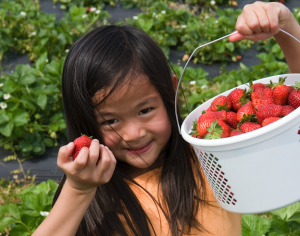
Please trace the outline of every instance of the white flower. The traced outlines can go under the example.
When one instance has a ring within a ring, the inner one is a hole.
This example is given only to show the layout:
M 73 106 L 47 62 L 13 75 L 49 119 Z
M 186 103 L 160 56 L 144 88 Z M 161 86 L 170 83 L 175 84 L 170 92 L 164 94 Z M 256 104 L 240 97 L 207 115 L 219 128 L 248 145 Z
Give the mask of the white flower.
M 215 22 L 217 25 L 218 21 L 218 20 L 216 20 Z
M 297 16 L 300 17 L 300 12 L 298 12 Z
M 207 88 L 207 85 L 203 85 L 202 87 L 201 85 L 201 89 L 203 89 Z
M 158 16 L 158 15 L 156 15 L 155 17 L 157 20 Z
M 164 10 L 160 12 L 163 14 L 166 14 L 166 11 Z
M 208 19 L 210 17 L 207 15 L 206 14 L 205 19 Z
M 5 99 L 3 100 L 6 100 L 10 98 L 12 96 L 9 94 L 4 94 L 3 98 Z
M 216 2 L 213 0 L 209 3 L 212 5 L 215 5 Z
M 155 17 L 156 15 L 155 11 L 154 13 L 153 11 L 152 17 Z
M 0 83 L 0 87 L 3 87 L 3 83 Z
M 65 52 L 68 53 L 69 53 L 69 49 L 66 49 Z
M 102 11 L 100 10 L 96 10 L 95 13 L 98 14 Z
M 132 18 L 135 20 L 139 19 L 138 18 L 138 16 L 133 16 Z
M 50 60 L 46 59 L 46 63 L 50 62 L 48 61 Z
M 48 216 L 49 214 L 49 212 L 44 211 L 40 211 L 40 215 L 43 216 Z
M 87 17 L 87 14 L 85 14 L 83 15 L 82 16 L 83 19 Z
M 90 7 L 90 12 L 93 12 L 97 10 L 95 9 L 97 8 L 93 7 L 91 9 Z
M 186 25 L 181 25 L 181 28 L 186 28 Z
M 15 36 L 14 40 L 16 41 L 17 39 Z
M 26 16 L 26 12 L 21 11 L 20 14 L 22 16 Z
M 32 32 L 31 34 L 30 32 L 30 36 L 35 36 L 36 34 L 36 32 Z
M 195 85 L 196 83 L 196 81 L 190 81 L 189 84 L 191 85 Z
M 1 108 L 3 109 L 7 108 L 7 104 L 3 102 L 1 102 L 0 105 Z

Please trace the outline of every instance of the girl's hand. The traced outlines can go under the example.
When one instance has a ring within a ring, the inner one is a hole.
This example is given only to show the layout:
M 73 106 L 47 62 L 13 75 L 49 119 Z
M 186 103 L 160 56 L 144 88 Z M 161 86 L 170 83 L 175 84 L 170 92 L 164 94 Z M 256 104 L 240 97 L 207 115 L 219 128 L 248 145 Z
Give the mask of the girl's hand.
M 96 187 L 103 184 L 107 183 L 111 178 L 115 168 L 116 160 L 113 154 L 106 146 L 100 145 L 98 140 L 94 139 L 91 144 L 89 148 L 85 147 L 80 150 L 79 154 L 75 160 L 70 156 L 75 146 L 73 142 L 61 147 L 58 154 L 57 164 L 64 172 L 67 176 L 66 184 L 75 189 L 84 192 L 95 191 Z
M 237 33 L 229 37 L 230 42 L 243 39 L 247 39 L 255 41 L 268 39 L 278 33 L 279 29 L 284 29 L 287 24 L 293 16 L 289 9 L 282 4 L 281 3 L 273 2 L 268 3 L 264 2 L 256 2 L 249 5 L 245 5 L 242 12 L 237 20 L 236 27 Z

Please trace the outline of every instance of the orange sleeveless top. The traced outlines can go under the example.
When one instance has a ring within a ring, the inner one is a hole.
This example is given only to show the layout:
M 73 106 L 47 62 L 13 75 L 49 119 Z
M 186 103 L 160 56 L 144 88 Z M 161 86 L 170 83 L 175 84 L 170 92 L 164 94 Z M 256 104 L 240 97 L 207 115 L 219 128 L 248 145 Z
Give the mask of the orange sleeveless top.
M 194 228 L 192 228 L 189 234 L 184 234 L 185 236 L 188 235 L 211 236 L 213 235 L 220 236 L 241 236 L 241 214 L 238 214 L 226 211 L 219 206 L 213 194 L 213 192 L 207 180 L 206 182 L 207 196 L 207 200 L 215 206 L 199 206 L 201 207 L 198 212 L 197 218 L 200 223 L 209 232 L 201 232 Z M 171 236 L 171 234 L 168 223 L 162 211 L 146 192 L 144 190 L 132 183 L 128 182 L 129 185 L 138 198 L 143 208 L 150 220 L 155 231 L 157 236 Z M 159 169 L 155 169 L 150 171 L 135 178 L 134 180 L 147 190 L 158 202 L 158 194 Z

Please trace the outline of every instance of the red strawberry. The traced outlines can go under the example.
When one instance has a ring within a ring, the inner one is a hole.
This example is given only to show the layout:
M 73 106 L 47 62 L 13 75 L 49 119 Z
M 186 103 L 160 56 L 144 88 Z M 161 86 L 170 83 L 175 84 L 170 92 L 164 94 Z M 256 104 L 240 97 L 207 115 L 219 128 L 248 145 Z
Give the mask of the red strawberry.
M 75 160 L 77 157 L 80 151 L 83 147 L 85 147 L 89 148 L 91 144 L 92 140 L 91 138 L 85 135 L 82 135 L 82 136 L 74 140 L 75 147 L 72 153 L 73 160 Z
M 288 87 L 284 84 L 286 77 L 284 78 L 280 77 L 279 80 L 279 82 L 275 84 L 274 85 L 271 80 L 271 85 L 273 90 L 273 92 L 274 104 L 281 105 L 287 105 L 289 93 L 289 91 Z
M 290 94 L 293 90 L 294 92 L 295 88 L 291 86 L 287 86 L 289 93 Z
M 247 122 L 243 123 L 240 127 L 240 130 L 244 133 L 250 132 L 257 129 L 261 128 L 261 125 L 253 122 Z
M 228 96 L 228 97 L 231 101 L 232 105 L 232 108 L 230 108 L 234 111 L 238 111 L 239 107 L 240 109 L 242 105 L 246 104 L 249 100 L 249 94 L 245 88 L 245 90 L 238 88 L 236 89 L 234 89 Z
M 282 118 L 278 117 L 270 117 L 265 119 L 264 119 L 262 123 L 262 127 L 263 127 L 276 121 Z
M 237 128 L 238 121 L 237 120 L 237 113 L 233 112 L 227 112 L 226 115 L 226 119 L 225 123 L 229 125 L 231 127 L 235 129 Z
M 232 129 L 224 122 L 221 120 L 216 120 L 210 123 L 212 124 L 207 128 L 208 133 L 204 136 L 204 139 L 217 139 L 229 137 L 230 133 Z
M 280 116 L 285 116 L 289 114 L 290 113 L 295 110 L 292 106 L 288 105 L 282 107 L 282 111 Z
M 248 102 L 240 108 L 237 112 L 237 121 L 240 122 L 244 116 L 246 117 L 248 115 L 252 115 L 256 114 L 256 112 L 252 105 L 252 102 L 250 101 Z
M 295 87 L 294 85 L 295 90 L 290 93 L 288 99 L 288 104 L 295 108 L 296 110 L 300 105 L 300 82 L 295 82 Z
M 210 127 L 211 123 L 217 119 L 209 118 L 204 120 L 203 120 L 199 122 L 198 122 L 197 126 L 197 130 L 198 134 L 202 139 L 208 132 L 207 128 Z
M 198 123 L 204 120 L 209 119 L 214 119 L 214 120 L 218 119 L 222 119 L 224 122 L 226 119 L 226 112 L 224 109 L 223 111 L 219 111 L 215 112 L 211 111 L 212 112 L 207 112 L 201 115 L 198 120 Z
M 252 87 L 253 91 L 255 91 L 260 88 L 265 89 L 267 86 L 265 84 L 261 83 L 257 83 L 253 84 L 251 80 L 250 85 L 250 90 Z
M 270 117 L 280 117 L 280 116 L 282 112 L 282 106 L 273 104 L 266 104 L 256 112 L 257 120 L 261 125 L 263 121 L 263 120 Z
M 254 108 L 258 110 L 259 109 L 264 105 L 267 104 L 274 104 L 273 94 L 273 90 L 271 88 L 267 88 L 267 87 L 263 89 L 264 88 L 258 87 L 260 88 L 255 89 L 255 91 L 251 92 L 251 100 Z
M 244 133 L 238 130 L 233 130 L 232 132 L 231 130 L 230 137 L 236 136 Z
M 228 111 L 231 109 L 231 102 L 229 98 L 223 95 L 221 95 L 214 99 L 210 107 L 211 110 L 214 111 L 219 111 L 223 110 Z

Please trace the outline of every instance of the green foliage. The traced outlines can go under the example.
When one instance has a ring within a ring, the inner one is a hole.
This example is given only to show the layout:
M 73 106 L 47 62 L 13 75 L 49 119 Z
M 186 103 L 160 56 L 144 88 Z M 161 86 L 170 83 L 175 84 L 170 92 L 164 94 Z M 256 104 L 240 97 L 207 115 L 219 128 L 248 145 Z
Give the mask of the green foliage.
M 47 182 L 43 182 L 36 186 L 32 186 L 25 189 L 20 193 L 15 195 L 21 200 L 17 203 L 7 203 L 4 205 L 0 205 L 0 233 L 5 231 L 7 233 L 8 231 L 10 236 L 31 235 L 35 230 L 42 222 L 45 219 L 47 212 L 50 212 L 54 195 L 57 188 L 57 184 L 52 180 L 48 180 Z

